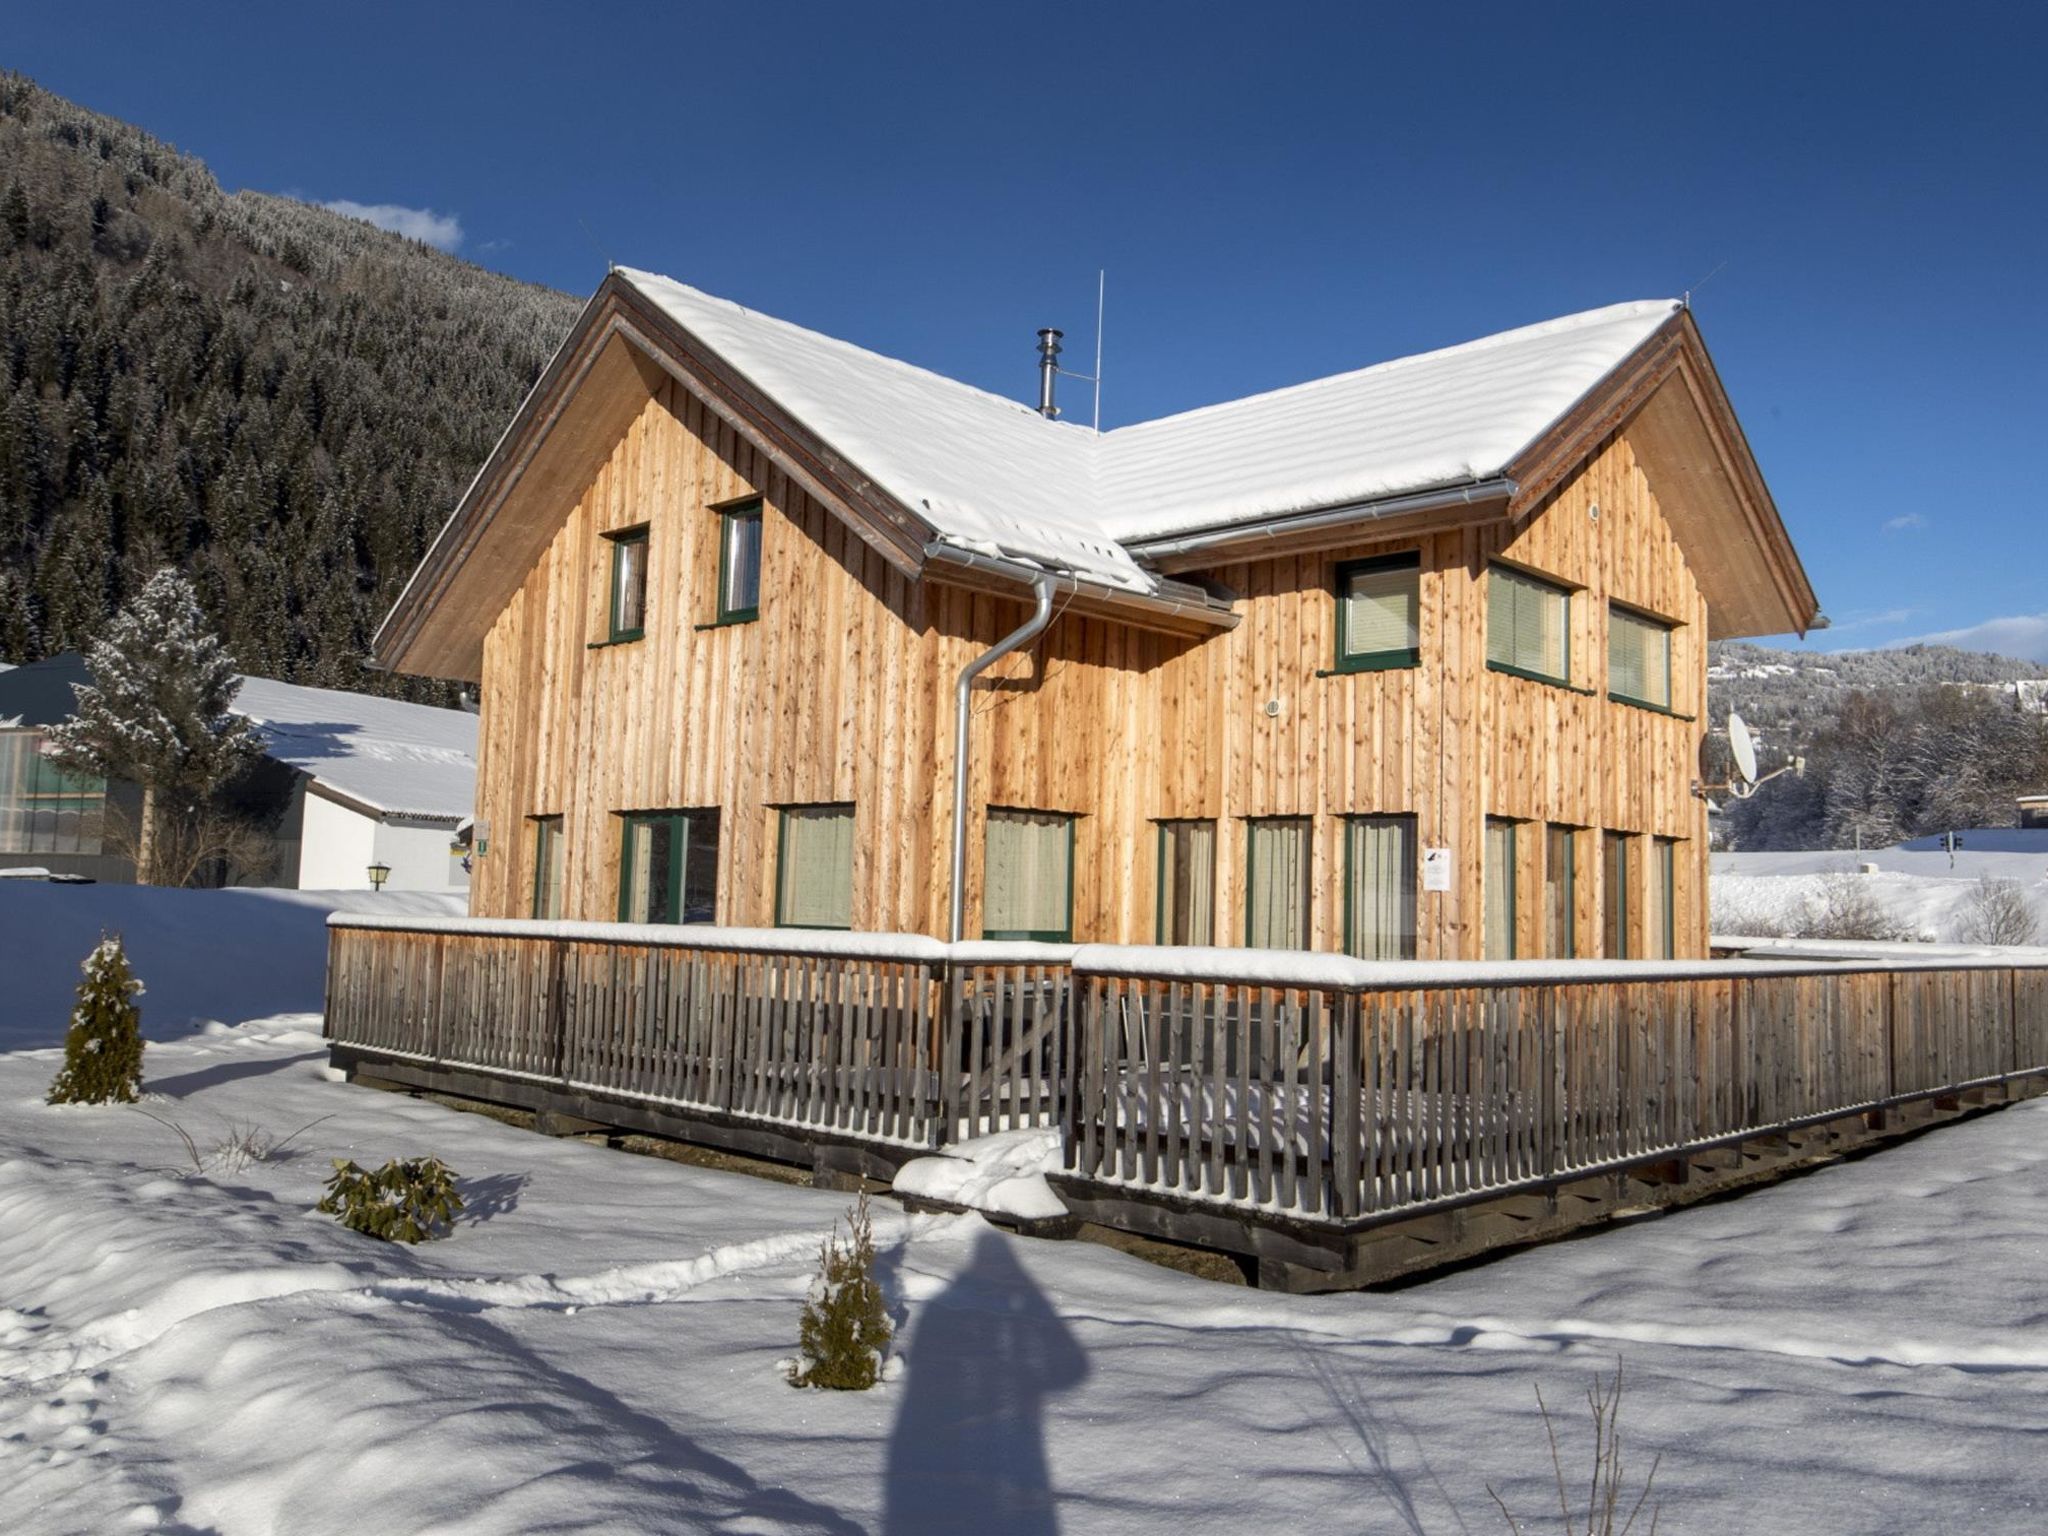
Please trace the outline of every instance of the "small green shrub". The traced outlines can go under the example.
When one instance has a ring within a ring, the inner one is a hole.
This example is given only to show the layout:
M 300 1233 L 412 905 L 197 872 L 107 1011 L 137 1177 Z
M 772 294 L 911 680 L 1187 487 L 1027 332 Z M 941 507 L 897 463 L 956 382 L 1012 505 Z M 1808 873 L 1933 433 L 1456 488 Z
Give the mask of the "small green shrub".
M 47 1101 L 53 1104 L 135 1103 L 140 1096 L 144 1044 L 140 1032 L 140 1014 L 134 1000 L 144 989 L 130 971 L 120 937 L 105 936 L 82 964 L 83 977 L 65 1040 L 65 1062 L 48 1090 Z
M 373 1173 L 348 1160 L 337 1159 L 318 1210 L 336 1216 L 347 1228 L 384 1240 L 415 1244 L 438 1236 L 437 1228 L 447 1228 L 465 1205 L 455 1186 L 455 1173 L 434 1157 L 390 1161 Z
M 847 1238 L 842 1242 L 837 1224 L 821 1246 L 819 1272 L 813 1283 L 800 1321 L 799 1356 L 789 1374 L 794 1385 L 840 1390 L 867 1390 L 880 1380 L 883 1357 L 892 1335 L 880 1286 L 873 1273 L 876 1258 L 867 1196 L 862 1194 L 849 1217 Z

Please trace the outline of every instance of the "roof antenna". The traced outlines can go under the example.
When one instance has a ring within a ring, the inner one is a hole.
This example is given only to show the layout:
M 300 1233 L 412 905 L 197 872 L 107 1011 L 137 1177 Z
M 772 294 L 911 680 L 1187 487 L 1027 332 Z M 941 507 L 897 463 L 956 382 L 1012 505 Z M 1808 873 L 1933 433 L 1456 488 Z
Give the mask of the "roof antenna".
M 1093 430 L 1100 434 L 1100 417 L 1103 348 L 1102 333 L 1106 284 L 1106 269 L 1098 269 L 1098 296 L 1097 319 L 1095 334 L 1095 375 L 1092 381 L 1094 388 Z
M 617 271 L 617 264 L 610 260 L 582 217 L 577 214 L 576 221 L 592 247 L 606 267 L 608 275 Z
M 1692 295 L 1698 288 L 1702 287 L 1727 266 L 1725 259 L 1719 263 L 1704 277 L 1683 291 L 1681 302 L 1683 308 L 1690 310 L 1692 301 Z

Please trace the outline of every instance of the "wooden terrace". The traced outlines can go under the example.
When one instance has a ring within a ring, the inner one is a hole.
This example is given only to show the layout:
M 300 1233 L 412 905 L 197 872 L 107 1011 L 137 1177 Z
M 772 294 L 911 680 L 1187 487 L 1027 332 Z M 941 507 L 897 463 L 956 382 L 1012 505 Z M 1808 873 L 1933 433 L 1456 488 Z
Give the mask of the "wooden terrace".
M 636 1131 L 808 1165 L 826 1177 L 889 1179 L 905 1161 L 989 1131 L 1057 1125 L 1065 1159 L 1052 1181 L 1075 1219 L 1237 1253 L 1261 1284 L 1307 1291 L 1357 1286 L 1568 1231 L 1640 1206 L 1683 1202 L 2048 1086 L 2048 958 L 1381 964 L 1286 952 L 939 942 L 918 936 L 338 915 L 331 922 L 326 1028 L 336 1063 L 360 1081 L 528 1107 L 551 1129 Z

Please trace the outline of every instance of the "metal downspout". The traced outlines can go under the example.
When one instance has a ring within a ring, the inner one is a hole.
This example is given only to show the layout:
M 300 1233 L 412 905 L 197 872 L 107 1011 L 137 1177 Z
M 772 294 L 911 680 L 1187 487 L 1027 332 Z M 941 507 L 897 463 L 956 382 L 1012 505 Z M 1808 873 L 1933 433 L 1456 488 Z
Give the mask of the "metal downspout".
M 954 768 L 949 940 L 954 943 L 962 941 L 964 922 L 964 880 L 966 856 L 966 819 L 969 778 L 970 706 L 972 681 L 995 662 L 1037 637 L 1050 624 L 1056 580 L 1048 574 L 1033 579 L 1036 602 L 1033 614 L 1025 623 L 961 669 L 956 685 L 955 754 Z

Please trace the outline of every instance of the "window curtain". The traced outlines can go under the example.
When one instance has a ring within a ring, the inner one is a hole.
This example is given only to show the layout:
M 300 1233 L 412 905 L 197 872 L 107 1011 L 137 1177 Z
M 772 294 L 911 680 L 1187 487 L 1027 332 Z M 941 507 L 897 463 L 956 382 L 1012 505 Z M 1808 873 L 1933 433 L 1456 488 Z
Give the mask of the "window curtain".
M 1554 958 L 1570 958 L 1575 954 L 1574 929 L 1575 905 L 1575 853 L 1572 828 L 1553 825 L 1547 829 L 1545 871 L 1546 938 L 1549 955 Z
M 1609 628 L 1609 692 L 1635 700 L 1670 708 L 1669 629 L 1659 623 L 1618 608 L 1611 608 Z
M 1675 958 L 1675 841 L 1658 837 L 1652 843 L 1652 865 L 1649 874 L 1646 911 L 1646 942 L 1650 957 L 1664 959 Z
M 1490 662 L 1561 679 L 1566 676 L 1566 631 L 1567 595 L 1563 590 L 1499 565 L 1488 571 L 1487 657 Z
M 851 805 L 793 808 L 783 812 L 778 923 L 787 926 L 846 929 L 852 925 L 854 811 Z
M 1483 892 L 1484 920 L 1484 953 L 1486 959 L 1511 959 L 1516 953 L 1515 916 L 1515 823 L 1489 817 L 1484 833 Z
M 1309 932 L 1310 822 L 1305 819 L 1259 819 L 1248 822 L 1248 900 L 1247 943 L 1252 948 L 1307 949 Z
M 535 918 L 545 920 L 559 919 L 563 914 L 564 878 L 562 835 L 563 817 L 542 817 L 535 820 L 535 873 L 533 912 Z
M 1038 937 L 1065 940 L 1071 933 L 1070 898 L 1071 818 L 1063 814 L 999 810 L 990 810 L 986 833 L 984 877 L 984 933 L 989 936 Z
M 39 853 L 96 855 L 102 852 L 105 813 L 105 781 L 97 776 L 68 773 L 43 755 L 44 735 L 38 730 L 0 731 L 0 853 L 17 854 Z
M 1161 939 L 1163 943 L 1179 945 L 1207 945 L 1214 942 L 1215 824 L 1210 821 L 1170 821 L 1161 824 Z
M 1603 953 L 1606 958 L 1629 958 L 1628 877 L 1628 836 L 1611 832 L 1604 835 L 1603 850 Z
M 1372 960 L 1414 959 L 1416 949 L 1416 848 L 1414 819 L 1404 817 L 1353 817 L 1347 822 L 1350 924 L 1347 951 L 1357 958 Z
M 1357 570 L 1347 574 L 1344 598 L 1344 629 L 1345 653 L 1352 656 L 1414 650 L 1419 646 L 1418 611 L 1419 564 L 1405 564 L 1397 567 Z

